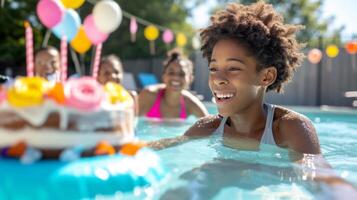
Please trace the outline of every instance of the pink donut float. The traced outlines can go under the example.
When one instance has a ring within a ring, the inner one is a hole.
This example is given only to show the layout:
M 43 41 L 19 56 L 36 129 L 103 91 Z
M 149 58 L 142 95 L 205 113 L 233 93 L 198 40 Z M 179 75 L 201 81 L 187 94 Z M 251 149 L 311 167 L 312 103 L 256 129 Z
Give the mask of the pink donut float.
M 5 87 L 0 86 L 0 104 L 6 100 L 7 98 L 7 93 Z
M 91 77 L 80 77 L 82 78 L 75 79 L 71 79 L 66 83 L 65 88 L 66 104 L 72 107 L 76 108 L 80 110 L 91 110 L 89 111 L 95 110 L 99 108 L 102 100 L 104 97 L 104 92 L 103 88 L 96 80 Z

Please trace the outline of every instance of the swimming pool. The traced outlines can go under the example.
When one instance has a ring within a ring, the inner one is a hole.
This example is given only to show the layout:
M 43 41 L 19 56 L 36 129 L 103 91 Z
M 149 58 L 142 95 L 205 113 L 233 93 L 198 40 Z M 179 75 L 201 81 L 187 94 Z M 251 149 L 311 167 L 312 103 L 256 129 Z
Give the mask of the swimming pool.
M 229 148 L 222 145 L 221 141 L 210 138 L 191 141 L 178 146 L 158 151 L 170 172 L 169 176 L 160 184 L 148 189 L 135 191 L 133 195 L 125 195 L 126 199 L 215 199 L 219 200 L 234 199 L 311 199 L 320 198 L 324 199 L 329 197 L 328 190 L 322 190 L 318 184 L 310 183 L 301 176 L 291 173 L 292 163 L 289 161 L 287 151 L 277 148 L 262 152 L 244 151 Z M 290 107 L 294 110 L 303 113 L 312 120 L 317 130 L 323 154 L 334 169 L 335 173 L 357 186 L 357 110 L 325 107 L 321 108 Z M 196 120 L 190 118 L 187 122 L 166 124 L 150 122 L 140 118 L 138 125 L 137 134 L 140 139 L 147 140 L 154 140 L 182 135 Z M 217 112 L 213 104 L 206 104 L 211 114 Z

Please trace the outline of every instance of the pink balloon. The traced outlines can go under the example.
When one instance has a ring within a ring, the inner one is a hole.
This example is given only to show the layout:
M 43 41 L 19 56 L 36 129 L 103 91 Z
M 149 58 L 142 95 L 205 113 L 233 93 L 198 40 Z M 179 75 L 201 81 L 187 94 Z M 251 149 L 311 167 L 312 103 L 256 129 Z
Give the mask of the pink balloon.
M 132 17 L 130 23 L 130 33 L 132 33 L 133 34 L 137 32 L 138 26 L 136 20 L 136 18 L 134 17 Z
M 101 32 L 95 25 L 93 15 L 91 14 L 87 16 L 84 21 L 84 24 L 83 24 L 85 32 L 89 39 L 92 43 L 92 44 L 96 45 L 102 43 L 108 38 L 109 34 Z
M 165 30 L 162 37 L 163 41 L 167 44 L 172 42 L 174 38 L 173 32 L 170 30 Z
M 48 28 L 52 28 L 58 24 L 59 24 L 62 19 L 63 18 L 65 9 L 63 5 L 57 0 L 40 0 L 38 4 L 37 5 L 37 14 L 41 22 Z

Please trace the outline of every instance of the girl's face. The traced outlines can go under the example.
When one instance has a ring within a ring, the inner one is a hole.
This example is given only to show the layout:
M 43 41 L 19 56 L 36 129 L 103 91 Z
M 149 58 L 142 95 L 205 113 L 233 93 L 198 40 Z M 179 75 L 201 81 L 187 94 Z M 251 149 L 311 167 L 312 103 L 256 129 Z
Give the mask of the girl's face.
M 55 50 L 51 49 L 49 50 L 44 50 L 37 53 L 35 57 L 35 71 L 37 76 L 40 76 L 46 78 L 58 72 L 60 67 L 60 63 L 59 52 Z
M 108 82 L 110 82 L 121 83 L 123 78 L 123 71 L 121 65 L 121 64 L 116 61 L 112 60 L 109 60 L 102 63 L 101 63 L 97 78 L 98 82 L 104 85 L 105 84 Z
M 224 39 L 217 42 L 213 49 L 209 67 L 209 86 L 213 94 L 220 114 L 226 117 L 239 113 L 243 111 L 255 102 L 261 100 L 265 91 L 265 86 L 262 81 L 264 70 L 257 72 L 257 63 L 254 57 L 249 55 L 247 50 L 235 40 L 229 39 Z
M 162 76 L 163 83 L 165 83 L 166 87 L 166 89 L 173 91 L 180 91 L 186 89 L 188 89 L 193 79 L 193 74 L 189 71 L 189 67 L 187 67 L 188 63 L 185 62 L 187 61 L 182 60 L 174 62 L 171 62 L 164 72 Z

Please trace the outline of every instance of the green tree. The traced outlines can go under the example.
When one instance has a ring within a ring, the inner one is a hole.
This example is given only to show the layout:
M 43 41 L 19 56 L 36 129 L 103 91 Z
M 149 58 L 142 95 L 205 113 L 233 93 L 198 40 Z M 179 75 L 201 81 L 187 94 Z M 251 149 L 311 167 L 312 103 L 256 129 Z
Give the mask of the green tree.
M 34 39 L 37 48 L 42 40 L 42 35 L 41 33 L 42 29 L 36 21 L 35 17 L 35 6 L 37 2 L 36 0 L 20 1 L 16 1 L 6 0 L 3 7 L 0 8 L 0 73 L 3 74 L 6 67 L 11 67 L 16 74 L 20 74 L 25 72 L 24 67 L 20 67 L 25 65 L 25 52 L 24 21 L 27 20 L 33 23 L 30 24 L 35 25 L 34 30 Z
M 315 47 L 319 46 L 319 37 L 323 37 L 323 45 L 328 45 L 326 44 L 333 43 L 339 45 L 341 44 L 341 33 L 344 28 L 343 26 L 333 30 L 329 30 L 328 25 L 335 21 L 333 16 L 326 19 L 322 19 L 322 10 L 323 0 L 288 0 L 290 1 L 282 0 L 265 0 L 265 2 L 272 4 L 276 8 L 278 12 L 282 13 L 284 17 L 286 22 L 294 24 L 300 24 L 306 27 L 297 34 L 299 41 L 306 43 L 308 47 Z M 253 3 L 258 1 L 256 0 L 239 0 L 240 3 L 244 4 L 248 4 Z M 238 1 L 226 0 L 216 0 L 220 3 L 236 2 Z

